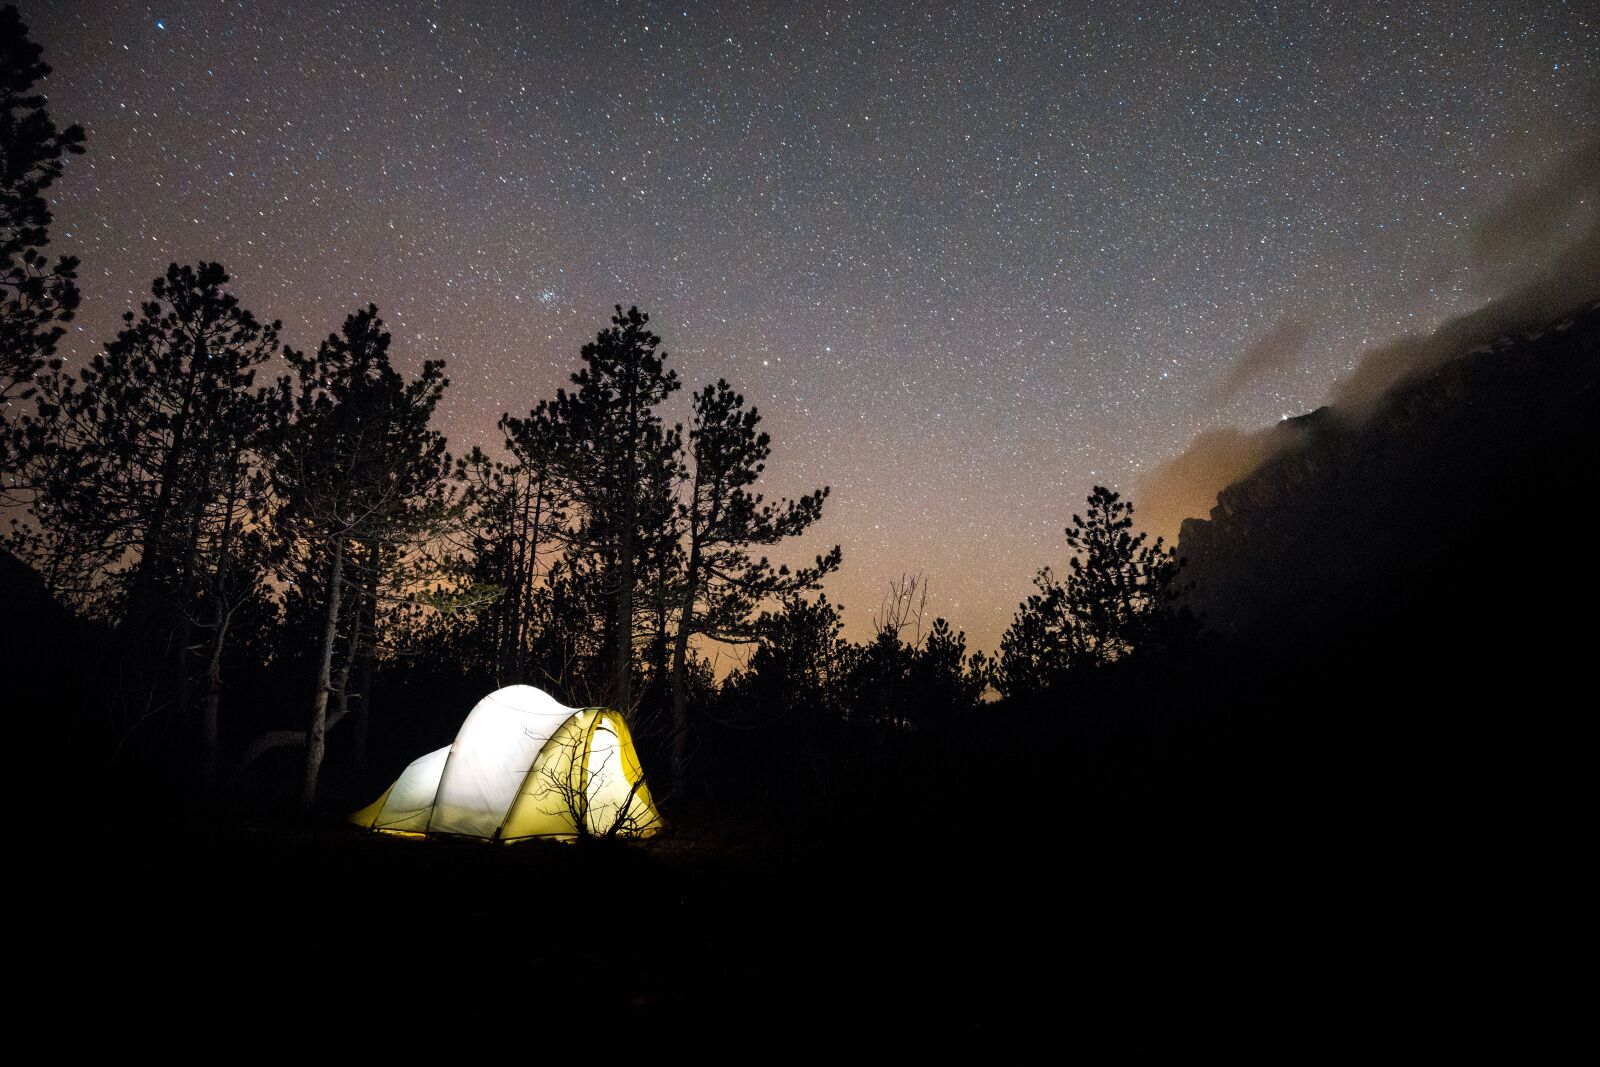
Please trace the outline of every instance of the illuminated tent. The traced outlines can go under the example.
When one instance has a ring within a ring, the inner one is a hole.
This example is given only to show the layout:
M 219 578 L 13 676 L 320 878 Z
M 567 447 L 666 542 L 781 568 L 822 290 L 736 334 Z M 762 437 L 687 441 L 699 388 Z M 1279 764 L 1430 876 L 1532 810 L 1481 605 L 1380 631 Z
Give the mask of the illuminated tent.
M 647 789 L 628 729 L 618 713 L 602 708 L 570 709 L 535 687 L 516 685 L 493 692 L 474 706 L 451 744 L 414 760 L 376 802 L 351 817 L 351 821 L 377 831 L 414 836 L 441 834 L 507 841 L 531 838 L 577 836 L 580 824 L 592 835 L 648 836 L 660 828 L 660 820 Z

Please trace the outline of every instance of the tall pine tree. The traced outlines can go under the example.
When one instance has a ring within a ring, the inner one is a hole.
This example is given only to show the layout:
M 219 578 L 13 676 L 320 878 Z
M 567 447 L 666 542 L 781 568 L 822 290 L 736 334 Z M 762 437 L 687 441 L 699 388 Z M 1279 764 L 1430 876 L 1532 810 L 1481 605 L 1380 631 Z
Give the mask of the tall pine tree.
M 361 650 L 362 620 L 382 586 L 405 561 L 404 550 L 430 540 L 454 511 L 447 490 L 449 463 L 443 436 L 430 427 L 432 415 L 448 384 L 441 361 L 427 361 L 418 377 L 408 382 L 392 367 L 388 354 L 391 339 L 373 305 L 348 316 L 339 334 L 330 335 L 313 354 L 285 353 L 294 374 L 293 399 L 294 421 L 282 437 L 274 459 L 274 483 L 282 504 L 274 522 L 278 535 L 290 541 L 291 574 L 315 592 L 316 608 L 313 697 L 307 730 L 264 734 L 246 760 L 277 744 L 303 744 L 306 753 L 300 804 L 309 809 L 316 797 L 329 729 L 347 713 L 351 672 Z M 338 705 L 330 716 L 330 703 L 337 695 Z
M 750 554 L 754 546 L 770 546 L 802 533 L 820 517 L 828 489 L 823 487 L 799 499 L 768 502 L 752 489 L 764 471 L 771 449 L 770 435 L 758 429 L 761 415 L 721 379 L 694 395 L 694 419 L 688 435 L 692 462 L 685 500 L 680 506 L 680 522 L 686 544 L 671 668 L 674 776 L 681 784 L 685 767 L 689 728 L 686 705 L 688 652 L 692 636 L 702 634 L 718 640 L 749 641 L 754 638 L 755 612 L 765 601 L 815 588 L 823 577 L 838 567 L 842 556 L 838 547 L 797 573 Z
M 678 434 L 664 425 L 656 408 L 681 385 L 675 371 L 667 369 L 659 336 L 648 329 L 648 316 L 634 307 L 625 312 L 618 305 L 610 327 L 581 349 L 583 367 L 572 376 L 573 390 L 562 389 L 548 406 L 546 424 L 567 492 L 580 513 L 576 549 L 592 556 L 607 599 L 604 627 L 607 660 L 606 700 L 631 720 L 634 716 L 633 661 L 636 595 L 641 552 L 648 542 L 640 527 L 649 512 L 653 474 L 677 452 Z
M 41 60 L 42 48 L 31 40 L 15 5 L 0 7 L 0 413 L 8 427 L 14 421 L 9 410 L 15 401 L 31 395 L 34 376 L 52 362 L 58 342 L 80 299 L 75 280 L 78 260 L 66 256 L 51 264 L 45 254 L 52 219 L 45 193 L 61 174 L 65 156 L 83 152 L 84 131 L 76 125 L 58 129 L 37 89 L 51 68 Z M 10 472 L 9 452 L 0 438 L 0 476 Z
M 43 379 L 37 417 L 30 422 L 23 459 L 31 487 L 30 520 L 8 538 L 12 548 L 32 561 L 58 596 L 117 627 L 121 683 L 108 705 L 128 713 L 113 729 L 123 736 L 145 723 L 182 720 L 191 707 L 197 676 L 208 678 L 202 728 L 208 772 L 214 767 L 216 706 L 228 603 L 250 598 L 262 579 L 258 538 L 243 533 L 260 525 L 266 500 L 259 474 L 268 430 L 282 414 L 273 392 L 255 385 L 257 371 L 278 351 L 277 324 L 262 325 L 225 289 L 229 277 L 218 263 L 172 267 L 152 284 L 152 299 L 126 317 L 123 331 L 74 376 L 55 371 Z M 198 651 L 206 661 L 203 669 L 190 659 Z

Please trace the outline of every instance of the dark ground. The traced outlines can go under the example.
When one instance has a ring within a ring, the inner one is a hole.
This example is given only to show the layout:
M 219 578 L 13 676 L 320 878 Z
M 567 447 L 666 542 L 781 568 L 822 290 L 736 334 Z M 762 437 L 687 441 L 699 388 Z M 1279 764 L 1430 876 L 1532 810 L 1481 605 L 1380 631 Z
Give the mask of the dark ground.
M 1591 752 L 1464 734 L 1442 752 L 1416 727 L 1432 715 L 1396 715 L 1375 735 L 1376 712 L 1317 736 L 1245 720 L 1152 738 L 1145 728 L 1093 724 L 1074 738 L 1093 757 L 1062 754 L 1060 736 L 1009 761 L 1018 786 L 973 787 L 970 776 L 894 768 L 835 812 L 784 832 L 726 811 L 721 836 L 684 824 L 650 844 L 498 846 L 374 837 L 333 824 L 196 822 L 107 802 L 62 834 L 30 817 L 25 837 L 44 841 L 35 875 L 44 907 L 15 912 L 16 933 L 38 962 L 19 974 L 33 994 L 18 1024 L 81 1047 L 225 1057 L 353 1057 L 578 1044 L 591 1055 L 616 1055 L 635 1044 L 780 1060 L 816 1048 L 829 1055 L 975 1052 L 989 1058 L 1028 1047 L 1104 1061 L 1363 1062 L 1399 1053 L 1428 1058 L 1555 1052 L 1592 1005 L 1593 973 L 1577 921 L 1593 913 L 1582 864 L 1593 826 L 1580 806 Z M 911 786 L 958 782 L 947 796 Z

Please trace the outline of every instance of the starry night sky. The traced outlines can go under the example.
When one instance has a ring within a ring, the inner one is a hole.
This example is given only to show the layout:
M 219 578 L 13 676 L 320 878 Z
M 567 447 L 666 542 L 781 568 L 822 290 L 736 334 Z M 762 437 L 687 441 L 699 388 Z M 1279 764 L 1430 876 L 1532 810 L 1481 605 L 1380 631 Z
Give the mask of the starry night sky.
M 801 551 L 843 543 L 846 567 L 829 588 L 860 638 L 889 578 L 923 570 L 932 585 L 929 605 L 991 649 L 1040 564 L 1063 562 L 1061 528 L 1095 482 L 1133 492 L 1144 475 L 1209 426 L 1255 427 L 1318 405 L 1366 347 L 1470 309 L 1495 293 L 1467 248 L 1473 220 L 1600 128 L 1600 21 L 1594 4 L 1113 4 L 578 4 L 20 3 L 22 14 L 55 70 L 47 86 L 55 119 L 85 125 L 89 145 L 54 189 L 56 252 L 80 255 L 85 301 L 67 355 L 92 352 L 169 261 L 221 260 L 247 306 L 308 347 L 368 300 L 380 305 L 404 366 L 441 356 L 454 383 L 442 417 L 454 451 L 499 444 L 494 421 L 553 393 L 617 302 L 645 308 L 690 387 L 724 375 L 762 410 L 775 442 L 771 486 L 782 493 L 832 485 L 827 517 Z

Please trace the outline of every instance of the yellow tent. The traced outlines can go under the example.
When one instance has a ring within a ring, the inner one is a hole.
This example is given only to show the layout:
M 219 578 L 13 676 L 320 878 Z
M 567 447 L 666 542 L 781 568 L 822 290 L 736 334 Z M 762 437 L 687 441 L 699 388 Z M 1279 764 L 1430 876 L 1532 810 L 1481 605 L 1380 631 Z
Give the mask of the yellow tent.
M 568 709 L 537 688 L 519 685 L 497 690 L 478 703 L 465 720 L 452 744 L 414 760 L 379 800 L 351 817 L 351 821 L 377 831 L 411 836 L 450 835 L 505 841 L 542 837 L 569 838 L 583 834 L 649 837 L 661 826 L 626 725 L 618 713 L 603 708 Z

